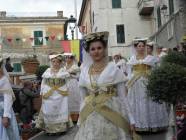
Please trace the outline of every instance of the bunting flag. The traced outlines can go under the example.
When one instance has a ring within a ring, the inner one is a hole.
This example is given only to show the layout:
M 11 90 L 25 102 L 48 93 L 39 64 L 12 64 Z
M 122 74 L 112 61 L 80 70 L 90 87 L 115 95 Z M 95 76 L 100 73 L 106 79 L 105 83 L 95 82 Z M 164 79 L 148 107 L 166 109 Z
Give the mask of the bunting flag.
M 77 61 L 81 60 L 80 59 L 80 41 L 78 40 L 72 40 L 70 41 L 71 47 L 71 53 L 75 54 Z
M 49 37 L 47 36 L 45 38 L 47 42 L 49 39 Z
M 20 42 L 20 38 L 16 38 L 17 43 L 19 40 Z
M 22 41 L 25 42 L 26 42 L 26 38 L 22 38 Z
M 53 41 L 55 39 L 55 35 L 51 36 L 50 35 L 50 39 Z
M 38 39 L 41 43 L 43 41 L 43 37 L 38 37 Z
M 29 38 L 32 43 L 34 39 L 33 37 L 32 37 Z
M 62 35 L 58 35 L 57 38 L 60 42 L 62 39 Z
M 7 38 L 8 42 L 12 43 L 10 42 L 12 42 L 12 38 Z
M 67 53 L 71 53 L 71 45 L 70 47 L 71 44 L 69 40 L 63 40 L 62 42 L 61 40 L 61 45 L 63 49 L 64 52 Z

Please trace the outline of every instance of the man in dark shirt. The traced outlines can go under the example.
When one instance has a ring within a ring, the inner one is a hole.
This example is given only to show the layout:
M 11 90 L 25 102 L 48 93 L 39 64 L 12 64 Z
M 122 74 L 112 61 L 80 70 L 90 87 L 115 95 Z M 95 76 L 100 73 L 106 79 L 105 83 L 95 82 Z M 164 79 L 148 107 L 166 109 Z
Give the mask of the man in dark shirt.
M 9 56 L 6 60 L 5 69 L 6 67 L 7 72 L 12 72 L 13 71 L 13 67 L 12 67 L 10 62 L 10 58 Z

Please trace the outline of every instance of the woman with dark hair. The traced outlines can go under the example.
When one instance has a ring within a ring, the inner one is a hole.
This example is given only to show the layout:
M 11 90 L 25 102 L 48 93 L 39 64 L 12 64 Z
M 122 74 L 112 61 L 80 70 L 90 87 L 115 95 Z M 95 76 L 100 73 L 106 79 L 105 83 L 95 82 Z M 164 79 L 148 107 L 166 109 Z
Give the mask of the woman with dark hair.
M 154 43 L 153 42 L 149 42 L 146 44 L 147 50 L 147 54 L 149 55 L 153 55 L 154 45 Z
M 69 74 L 62 66 L 62 55 L 60 54 L 53 54 L 48 56 L 51 62 L 51 67 L 46 70 L 42 76 L 43 80 L 42 79 L 41 89 L 40 93 L 42 97 L 42 104 L 39 116 L 36 122 L 36 127 L 45 130 L 48 135 L 59 135 L 68 130 L 68 128 L 72 126 L 72 122 L 69 116 L 68 99 L 68 94 L 69 96 L 67 85 L 67 79 L 69 78 Z
M 17 124 L 16 120 L 12 107 L 13 102 L 15 99 L 15 97 L 11 86 L 7 72 L 4 66 L 2 58 L 0 58 L 0 140 L 20 140 L 20 138 Z
M 129 80 L 127 83 L 128 93 L 127 97 L 134 117 L 135 123 L 135 130 L 142 136 L 142 140 L 152 140 L 150 139 L 159 140 L 166 140 L 166 135 L 165 131 L 167 130 L 168 126 L 169 118 L 167 109 L 165 104 L 161 104 L 154 102 L 147 94 L 146 87 L 148 80 L 147 82 L 147 77 L 150 73 L 152 69 L 156 64 L 158 61 L 157 57 L 152 54 L 153 50 L 151 45 L 149 44 L 146 45 L 146 41 L 142 40 L 139 40 L 135 50 L 136 50 L 136 54 L 132 56 L 128 63 L 130 70 L 129 74 L 128 76 Z
M 108 36 L 108 32 L 100 32 L 98 33 L 93 33 L 86 36 L 85 39 L 87 46 L 85 47 L 86 53 L 85 51 L 83 55 L 85 60 L 90 60 L 88 61 L 83 61 L 83 65 L 80 76 L 79 84 L 80 88 L 81 98 L 80 118 L 79 120 L 80 126 L 79 130 L 76 135 L 75 140 L 131 140 L 132 138 L 129 132 L 131 127 L 132 131 L 135 123 L 130 111 L 125 95 L 125 86 L 126 78 L 120 69 L 112 62 L 108 62 L 107 44 Z M 134 137 L 137 138 L 136 134 Z

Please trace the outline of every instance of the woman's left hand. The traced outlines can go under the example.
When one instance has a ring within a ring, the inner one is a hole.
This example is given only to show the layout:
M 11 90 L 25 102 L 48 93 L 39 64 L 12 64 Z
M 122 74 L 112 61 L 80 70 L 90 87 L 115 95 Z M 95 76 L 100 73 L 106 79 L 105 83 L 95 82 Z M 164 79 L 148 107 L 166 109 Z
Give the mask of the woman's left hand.
M 2 123 L 5 128 L 8 128 L 9 124 L 9 118 L 7 117 L 3 117 L 2 119 Z
M 135 131 L 135 125 L 133 124 L 131 125 L 130 126 L 130 131 L 131 135 L 133 135 Z

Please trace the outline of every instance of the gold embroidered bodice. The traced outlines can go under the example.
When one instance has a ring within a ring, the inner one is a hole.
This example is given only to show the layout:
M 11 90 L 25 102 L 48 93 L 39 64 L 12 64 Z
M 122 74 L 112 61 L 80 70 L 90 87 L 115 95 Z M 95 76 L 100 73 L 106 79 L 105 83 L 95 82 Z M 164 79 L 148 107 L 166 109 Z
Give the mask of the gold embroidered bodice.
M 54 87 L 55 86 L 60 87 L 64 86 L 66 82 L 65 79 L 57 78 L 45 78 L 45 80 L 46 84 L 50 86 L 50 87 Z

